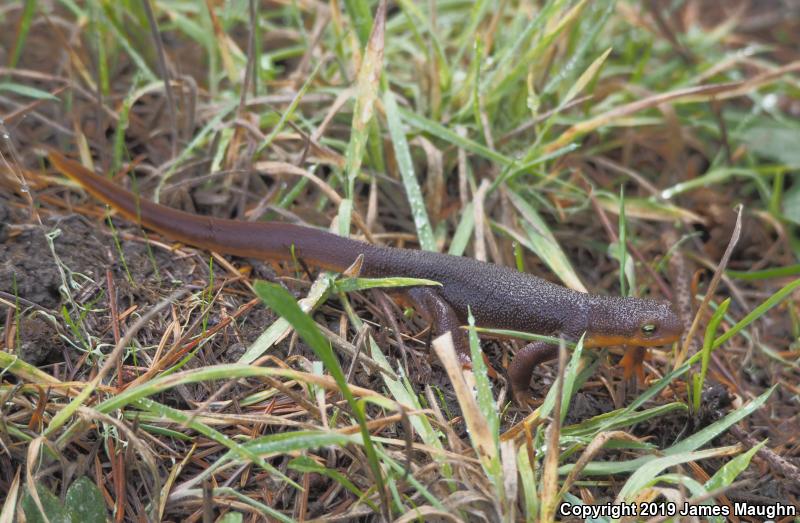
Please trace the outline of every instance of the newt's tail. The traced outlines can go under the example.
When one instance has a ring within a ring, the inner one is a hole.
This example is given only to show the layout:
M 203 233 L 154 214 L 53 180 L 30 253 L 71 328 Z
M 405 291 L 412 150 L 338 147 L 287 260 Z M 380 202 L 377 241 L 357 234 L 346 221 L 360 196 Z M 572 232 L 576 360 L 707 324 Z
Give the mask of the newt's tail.
M 291 258 L 293 247 L 296 256 L 311 264 L 328 270 L 343 271 L 361 254 L 365 254 L 373 247 L 365 243 L 337 236 L 318 229 L 276 222 L 249 222 L 200 216 L 174 209 L 142 199 L 137 195 L 92 172 L 79 163 L 69 159 L 52 150 L 48 155 L 49 160 L 57 170 L 78 183 L 93 196 L 111 206 L 128 219 L 172 239 L 191 245 L 218 252 L 247 257 L 274 260 L 287 260 Z

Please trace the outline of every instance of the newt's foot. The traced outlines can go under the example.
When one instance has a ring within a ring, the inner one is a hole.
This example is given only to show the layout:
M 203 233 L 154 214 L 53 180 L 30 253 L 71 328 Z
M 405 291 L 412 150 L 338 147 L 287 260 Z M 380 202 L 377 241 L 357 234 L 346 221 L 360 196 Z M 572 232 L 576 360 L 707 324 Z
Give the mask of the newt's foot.
M 519 390 L 512 387 L 513 398 L 515 402 L 519 407 L 526 408 L 530 408 L 534 400 L 533 396 L 529 389 L 527 390 Z

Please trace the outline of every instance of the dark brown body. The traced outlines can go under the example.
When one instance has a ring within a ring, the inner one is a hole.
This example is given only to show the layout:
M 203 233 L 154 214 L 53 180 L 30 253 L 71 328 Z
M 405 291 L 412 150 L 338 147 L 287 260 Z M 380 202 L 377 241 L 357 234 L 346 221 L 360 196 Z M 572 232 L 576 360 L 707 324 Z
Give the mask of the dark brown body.
M 670 343 L 679 338 L 682 326 L 668 301 L 600 296 L 581 293 L 516 270 L 467 258 L 423 251 L 376 246 L 342 237 L 317 229 L 275 222 L 245 222 L 197 216 L 146 201 L 56 153 L 51 153 L 49 159 L 60 171 L 78 182 L 93 195 L 111 205 L 128 218 L 173 239 L 218 252 L 263 259 L 288 260 L 294 247 L 295 256 L 313 265 L 341 272 L 363 255 L 361 275 L 375 277 L 396 276 L 422 278 L 438 281 L 442 287 L 411 288 L 407 293 L 423 315 L 431 320 L 437 335 L 451 330 L 462 357 L 468 354 L 466 339 L 458 326 L 465 324 L 469 306 L 478 326 L 508 329 L 577 339 L 586 331 L 586 346 L 605 344 L 627 344 L 639 346 L 652 346 Z M 508 369 L 516 392 L 527 387 L 533 366 L 555 355 L 555 347 L 538 343 L 521 350 Z

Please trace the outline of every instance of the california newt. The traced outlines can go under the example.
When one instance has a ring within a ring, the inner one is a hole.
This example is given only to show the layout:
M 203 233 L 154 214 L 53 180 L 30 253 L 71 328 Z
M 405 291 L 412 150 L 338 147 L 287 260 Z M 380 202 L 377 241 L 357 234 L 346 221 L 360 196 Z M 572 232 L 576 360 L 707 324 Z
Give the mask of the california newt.
M 576 340 L 585 332 L 584 346 L 628 345 L 637 348 L 669 344 L 679 339 L 684 327 L 668 301 L 642 298 L 593 295 L 575 291 L 526 273 L 469 258 L 424 251 L 378 246 L 335 235 L 319 229 L 276 222 L 248 222 L 193 215 L 145 200 L 55 152 L 50 152 L 49 159 L 57 169 L 80 184 L 92 195 L 114 207 L 126 218 L 181 242 L 214 251 L 247 257 L 280 261 L 290 259 L 293 248 L 296 257 L 324 269 L 342 272 L 362 255 L 361 274 L 368 277 L 406 277 L 430 279 L 441 283 L 441 287 L 411 287 L 403 291 L 422 315 L 430 322 L 436 336 L 451 331 L 462 361 L 469 362 L 467 338 L 460 326 L 465 324 L 469 306 L 478 326 L 506 329 L 558 336 Z M 557 345 L 534 341 L 519 351 L 507 369 L 516 397 L 525 396 L 534 367 L 557 356 Z M 640 363 L 630 351 L 624 361 L 627 375 Z

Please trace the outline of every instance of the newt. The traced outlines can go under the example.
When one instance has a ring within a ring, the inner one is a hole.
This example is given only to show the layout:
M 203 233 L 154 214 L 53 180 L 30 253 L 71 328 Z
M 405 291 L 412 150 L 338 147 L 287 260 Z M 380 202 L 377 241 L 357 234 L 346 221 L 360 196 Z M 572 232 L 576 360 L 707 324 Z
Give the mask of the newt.
M 624 345 L 630 347 L 622 361 L 627 378 L 635 369 L 641 374 L 642 348 L 671 344 L 680 338 L 684 327 L 669 301 L 645 298 L 611 296 L 582 293 L 514 269 L 463 257 L 426 251 L 379 246 L 340 236 L 315 228 L 278 222 L 249 222 L 196 215 L 145 200 L 58 153 L 50 152 L 48 159 L 60 172 L 78 183 L 93 196 L 115 208 L 125 218 L 180 242 L 221 253 L 274 261 L 288 261 L 292 256 L 325 270 L 343 272 L 362 256 L 360 275 L 368 277 L 410 277 L 438 281 L 442 286 L 411 287 L 400 290 L 429 323 L 437 336 L 450 331 L 461 360 L 466 363 L 470 361 L 467 336 L 461 326 L 466 324 L 469 306 L 478 326 L 558 336 L 577 341 L 585 332 L 584 347 Z M 529 344 L 517 352 L 507 370 L 515 397 L 523 399 L 529 389 L 533 370 L 538 364 L 555 358 L 559 351 L 557 345 L 540 341 Z

